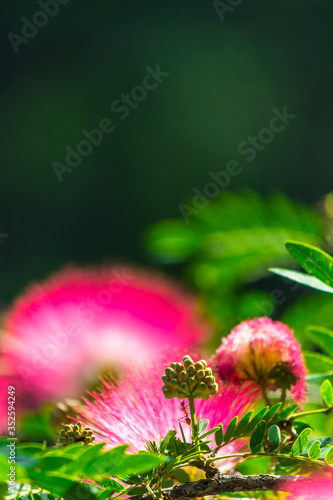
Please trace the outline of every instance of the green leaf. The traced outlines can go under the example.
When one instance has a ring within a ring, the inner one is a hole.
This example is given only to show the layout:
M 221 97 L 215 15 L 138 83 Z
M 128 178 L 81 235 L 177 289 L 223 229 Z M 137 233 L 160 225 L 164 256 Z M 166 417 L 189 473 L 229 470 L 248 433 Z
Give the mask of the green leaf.
M 321 454 L 320 443 L 320 441 L 319 440 L 315 440 L 312 444 L 308 452 L 308 455 L 309 459 L 314 460 L 318 460 Z
M 272 452 L 276 450 L 279 446 L 281 442 L 281 433 L 280 429 L 277 425 L 273 425 L 269 428 L 268 435 L 268 440 L 271 444 L 268 451 Z
M 160 447 L 161 453 L 164 453 L 168 448 L 169 442 L 176 436 L 177 432 L 174 430 L 170 430 L 165 437 L 160 443 Z
M 330 448 L 326 454 L 325 457 L 325 462 L 328 464 L 332 464 L 333 462 L 333 447 L 330 447 Z
M 331 256 L 318 248 L 308 244 L 291 241 L 287 241 L 285 245 L 288 251 L 303 268 L 305 270 L 310 274 L 314 276 L 329 287 L 333 287 L 333 260 Z
M 333 358 L 333 331 L 327 328 L 322 327 L 318 326 L 308 326 L 307 331 L 308 337 L 324 351 L 329 357 Z
M 266 429 L 266 423 L 264 420 L 260 420 L 255 427 L 251 436 L 250 442 L 250 446 L 251 452 L 255 454 L 256 453 L 260 451 L 265 433 Z
M 314 431 L 310 430 L 312 429 L 306 428 L 301 433 L 293 444 L 292 447 L 291 452 L 293 456 L 301 455 L 307 446 L 309 442 L 309 435 Z
M 164 462 L 164 458 L 156 454 L 145 452 L 141 452 L 137 454 L 128 455 L 122 460 L 120 460 L 120 463 L 111 469 L 110 472 L 113 476 L 119 477 L 123 477 L 136 474 L 141 474 L 149 471 L 154 468 L 159 466 Z
M 224 442 L 227 443 L 230 441 L 234 434 L 235 430 L 238 420 L 238 416 L 235 416 L 230 422 L 225 432 L 224 438 Z
M 279 402 L 271 407 L 268 411 L 263 417 L 262 419 L 266 421 L 267 424 L 276 414 L 279 410 L 282 404 L 283 403 Z
M 114 493 L 113 490 L 103 490 L 98 496 L 98 500 L 108 500 L 113 494 Z
M 297 435 L 299 435 L 304 429 L 309 428 L 313 431 L 315 430 L 307 423 L 295 420 L 293 420 L 293 425 L 295 429 Z
M 318 373 L 325 371 L 333 371 L 333 359 L 327 356 L 309 351 L 303 351 L 303 355 L 305 359 L 307 367 L 311 372 Z
M 62 496 L 73 487 L 75 483 L 75 479 L 71 476 L 57 472 L 43 472 L 40 468 L 36 468 L 28 471 L 28 477 L 33 483 L 41 488 L 46 490 L 53 494 L 58 496 Z
M 119 492 L 123 491 L 125 489 L 124 485 L 117 481 L 111 478 L 107 477 L 103 477 L 103 479 L 100 479 L 96 480 L 95 478 L 96 483 L 105 488 L 109 490 L 112 490 L 112 493 Z
M 91 485 L 80 482 L 76 482 L 63 495 L 64 500 L 76 500 L 80 499 L 89 500 L 96 500 L 98 499 L 97 495 L 93 493 L 93 486 Z
M 54 471 L 54 472 L 60 469 L 60 468 L 68 466 L 72 464 L 75 464 L 78 469 L 78 464 L 74 462 L 72 458 L 70 457 L 48 457 L 46 456 L 39 461 L 38 466 L 40 468 L 45 472 L 48 471 Z
M 214 427 L 216 428 L 213 428 L 201 435 L 200 438 L 201 440 L 208 436 L 209 435 L 213 434 L 217 431 L 219 427 Z
M 199 433 L 203 432 L 207 427 L 209 423 L 209 420 L 205 419 L 202 420 L 200 419 L 198 426 Z
M 326 437 L 320 437 L 314 440 L 310 440 L 307 446 L 301 455 L 303 456 L 307 456 L 310 448 L 314 442 L 315 441 L 319 441 L 320 445 L 321 453 L 325 452 L 323 456 L 322 457 L 323 459 L 330 446 L 326 446 L 332 441 L 331 437 L 324 436 Z
M 311 287 L 311 288 L 330 293 L 333 293 L 333 288 L 330 287 L 322 283 L 321 281 L 314 277 L 301 272 L 278 268 L 269 268 L 269 271 L 273 273 L 282 277 L 290 279 L 292 281 Z
M 262 409 L 256 414 L 254 416 L 251 421 L 250 421 L 246 431 L 248 433 L 250 433 L 261 420 L 263 420 L 269 409 L 269 407 L 267 406 Z
M 321 395 L 324 403 L 330 409 L 333 405 L 333 388 L 331 383 L 329 380 L 325 380 L 322 384 L 320 390 Z
M 251 410 L 244 415 L 240 421 L 234 433 L 234 437 L 236 438 L 245 433 L 252 416 L 254 412 L 255 411 Z
M 105 451 L 99 451 L 96 455 L 96 450 L 90 451 L 92 447 L 90 445 L 88 448 L 78 461 L 78 465 L 80 469 L 81 474 L 85 477 L 92 479 L 99 476 L 111 474 L 114 468 L 118 466 L 127 456 L 124 451 L 128 448 L 128 445 L 122 445 L 104 452 Z M 93 447 L 96 448 L 98 444 Z
M 140 496 L 144 494 L 148 491 L 146 487 L 142 486 L 138 486 L 140 487 L 134 487 L 130 489 L 127 493 L 127 494 L 132 496 L 136 496 L 140 495 Z
M 218 429 L 215 433 L 215 441 L 217 446 L 221 446 L 221 445 L 223 441 L 223 426 L 221 423 L 218 427 Z

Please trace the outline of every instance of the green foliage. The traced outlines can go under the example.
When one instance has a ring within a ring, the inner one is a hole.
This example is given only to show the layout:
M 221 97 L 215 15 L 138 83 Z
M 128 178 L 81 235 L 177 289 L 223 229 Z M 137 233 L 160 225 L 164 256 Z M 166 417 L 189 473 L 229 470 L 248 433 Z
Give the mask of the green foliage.
M 332 408 L 333 404 L 333 388 L 331 383 L 329 380 L 325 380 L 322 384 L 320 390 L 321 395 L 324 403 L 328 408 Z
M 252 453 L 254 454 L 260 451 L 265 434 L 266 430 L 266 422 L 262 419 L 255 427 L 252 434 L 250 441 L 250 448 Z
M 328 464 L 333 464 L 333 447 L 330 447 L 325 456 L 325 462 Z
M 165 220 L 154 224 L 146 233 L 146 244 L 149 251 L 162 263 L 188 263 L 187 274 L 193 284 L 201 293 L 206 312 L 224 329 L 234 324 L 236 316 L 247 317 L 261 314 L 257 306 L 269 299 L 274 306 L 269 294 L 262 291 L 252 290 L 241 290 L 245 284 L 252 283 L 267 275 L 267 267 L 274 265 L 287 264 L 292 262 L 284 247 L 284 242 L 289 239 L 300 239 L 313 244 L 319 243 L 324 235 L 324 226 L 317 213 L 302 205 L 295 204 L 285 197 L 279 194 L 265 200 L 253 192 L 247 191 L 240 194 L 226 192 L 192 218 L 188 225 L 182 218 Z
M 238 437 L 245 433 L 248 428 L 249 424 L 254 412 L 254 410 L 251 410 L 244 415 L 240 421 L 234 433 L 234 437 Z
M 315 440 L 311 445 L 308 452 L 308 456 L 310 460 L 317 460 L 321 455 L 320 442 L 319 440 Z
M 289 235 L 304 235 L 304 239 L 308 241 L 315 241 L 322 232 L 322 225 L 317 215 L 307 207 L 295 204 L 280 194 L 273 196 L 268 200 L 262 200 L 255 192 L 247 191 L 240 195 L 232 192 L 224 192 L 222 196 L 200 212 L 188 226 L 183 219 L 171 219 L 160 222 L 151 227 L 146 236 L 146 242 L 149 250 L 163 261 L 179 261 L 201 255 L 211 259 L 236 258 L 246 258 L 247 266 L 241 266 L 239 271 L 242 275 L 247 267 L 258 268 L 263 260 L 274 259 L 278 256 L 286 257 L 282 246 Z M 248 259 L 250 255 L 254 255 L 253 260 Z M 229 274 L 224 266 L 221 262 L 224 271 Z
M 286 242 L 286 247 L 289 252 L 302 267 L 306 271 L 328 286 L 333 288 L 333 260 L 331 256 L 325 252 L 311 245 L 290 241 Z
M 333 258 L 328 254 L 320 249 L 308 244 L 291 241 L 287 241 L 285 245 L 288 251 L 310 276 L 305 274 L 287 270 L 271 268 L 274 273 L 291 279 L 297 282 L 322 291 L 333 293 Z
M 218 429 L 215 433 L 215 440 L 216 444 L 218 447 L 222 444 L 223 440 L 223 428 L 222 423 L 218 428 Z
M 325 371 L 333 371 L 333 359 L 332 355 L 333 341 L 333 332 L 329 329 L 324 327 L 310 326 L 307 328 L 307 332 L 310 339 L 328 355 L 315 352 L 302 351 L 306 360 L 308 369 L 314 373 L 319 373 Z
M 310 440 L 307 446 L 301 454 L 303 456 L 307 456 L 310 448 L 315 441 L 319 441 L 320 444 L 319 444 L 321 451 L 321 455 L 324 450 L 324 455 L 325 455 L 329 447 L 327 446 L 332 440 L 330 437 L 326 436 L 325 437 L 321 437 L 317 438 L 314 440 Z
M 225 432 L 224 438 L 224 442 L 227 443 L 229 442 L 234 435 L 234 434 L 238 420 L 238 418 L 236 415 L 230 422 Z
M 306 428 L 301 433 L 296 440 L 292 446 L 291 451 L 294 456 L 302 454 L 306 448 L 309 442 L 309 435 L 314 431 L 310 430 L 312 429 Z
M 330 293 L 333 293 L 333 289 L 323 283 L 318 279 L 301 272 L 285 269 L 273 268 L 268 269 L 273 273 L 282 277 L 287 278 L 298 283 L 302 284 L 314 289 Z
M 281 433 L 280 429 L 277 425 L 273 424 L 269 429 L 268 434 L 268 440 L 270 443 L 269 447 L 269 451 L 272 452 L 276 450 L 280 445 L 281 441 Z
M 142 452 L 129 455 L 125 453 L 127 445 L 121 446 L 107 451 L 103 451 L 104 443 L 85 447 L 82 443 L 72 445 L 62 448 L 46 448 L 42 445 L 37 443 L 17 445 L 16 458 L 21 467 L 16 467 L 16 480 L 45 490 L 51 494 L 70 500 L 74 499 L 81 495 L 90 500 L 97 499 L 96 492 L 92 491 L 90 486 L 81 481 L 85 478 L 92 480 L 110 492 L 122 491 L 124 487 L 121 483 L 109 477 L 124 479 L 134 474 L 146 473 L 164 463 L 163 457 L 155 453 Z M 5 478 L 8 471 L 7 459 L 0 462 L 0 472 Z M 7 452 L 4 441 L 0 448 L 0 457 L 5 458 Z
M 333 332 L 329 329 L 324 327 L 314 326 L 308 326 L 307 331 L 308 337 L 324 351 L 328 356 L 332 357 L 333 353 Z
M 280 422 L 286 420 L 293 414 L 294 414 L 297 409 L 299 405 L 297 404 L 292 404 L 284 409 L 273 418 L 272 422 L 275 423 Z

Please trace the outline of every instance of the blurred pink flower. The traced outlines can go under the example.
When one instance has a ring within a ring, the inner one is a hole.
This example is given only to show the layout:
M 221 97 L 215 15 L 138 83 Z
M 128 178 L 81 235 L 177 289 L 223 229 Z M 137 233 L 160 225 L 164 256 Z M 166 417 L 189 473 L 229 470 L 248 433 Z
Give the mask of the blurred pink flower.
M 177 436 L 181 439 L 179 423 L 181 423 L 187 441 L 190 441 L 191 427 L 185 423 L 185 414 L 181 407 L 181 401 L 176 398 L 167 400 L 163 394 L 161 376 L 164 372 L 163 365 L 161 369 L 149 368 L 134 370 L 128 370 L 121 380 L 117 380 L 116 385 L 109 380 L 103 380 L 103 385 L 97 392 L 90 394 L 91 398 L 85 400 L 86 406 L 80 408 L 80 419 L 91 427 L 96 438 L 96 442 L 106 442 L 108 447 L 112 447 L 125 443 L 129 444 L 131 453 L 145 449 L 145 444 L 149 441 L 159 442 L 159 437 L 164 438 L 169 430 L 177 430 Z M 256 393 L 249 387 L 227 384 L 220 387 L 219 393 L 206 400 L 198 399 L 194 400 L 197 415 L 209 420 L 208 430 L 222 423 L 225 430 L 232 417 L 241 415 L 248 409 L 250 404 L 256 402 Z M 230 443 L 223 448 L 223 454 L 234 453 L 245 443 L 238 440 L 234 443 Z M 221 464 L 222 470 L 229 470 L 234 464 L 236 459 L 227 459 Z
M 194 299 L 177 285 L 158 274 L 138 270 L 125 266 L 112 267 L 80 269 L 75 267 L 66 269 L 42 283 L 30 286 L 16 301 L 4 318 L 4 336 L 2 340 L 2 362 L 7 364 L 7 374 L 20 375 L 26 393 L 30 391 L 32 398 L 44 401 L 77 396 L 94 384 L 100 374 L 123 363 L 142 363 L 152 356 L 175 348 L 192 347 L 207 339 L 208 327 L 199 317 Z
M 305 399 L 306 370 L 300 346 L 294 337 L 292 332 L 284 323 L 273 321 L 267 317 L 262 317 L 242 322 L 236 326 L 226 338 L 222 339 L 222 345 L 216 350 L 216 355 L 212 358 L 211 363 L 214 367 L 221 380 L 231 380 L 240 382 L 249 381 L 257 385 L 264 385 L 273 391 L 285 385 L 290 391 L 292 396 L 296 401 L 301 402 Z
M 325 477 L 318 478 L 314 484 L 313 480 L 317 478 L 313 477 L 307 481 L 305 478 L 304 482 L 289 487 L 288 490 L 292 495 L 287 497 L 286 500 L 329 500 L 330 496 L 332 498 L 333 479 L 332 474 Z

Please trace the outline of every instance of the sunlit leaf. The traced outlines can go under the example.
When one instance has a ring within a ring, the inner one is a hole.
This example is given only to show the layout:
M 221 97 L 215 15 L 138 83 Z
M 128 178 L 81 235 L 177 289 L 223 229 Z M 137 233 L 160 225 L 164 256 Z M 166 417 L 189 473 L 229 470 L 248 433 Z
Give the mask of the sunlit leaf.
M 325 380 L 322 384 L 320 390 L 321 395 L 324 403 L 330 409 L 333 405 L 333 388 L 331 383 L 329 380 Z
M 328 286 L 333 287 L 333 260 L 331 256 L 322 250 L 311 245 L 294 241 L 287 241 L 285 245 L 289 252 L 295 259 L 307 272 L 315 277 Z
M 291 451 L 293 456 L 301 455 L 307 446 L 309 442 L 309 435 L 314 431 L 310 430 L 312 429 L 306 428 L 301 433 L 293 444 L 292 447 Z
M 278 268 L 269 268 L 269 271 L 273 273 L 282 277 L 287 278 L 294 282 L 299 283 L 324 292 L 333 293 L 333 288 L 326 285 L 316 278 L 301 272 L 286 269 Z
M 320 442 L 319 440 L 315 440 L 310 447 L 308 452 L 308 456 L 311 460 L 315 460 L 319 459 L 320 455 L 321 455 Z
M 202 433 L 207 427 L 209 423 L 209 420 L 205 419 L 200 419 L 198 427 L 199 429 L 199 433 Z
M 333 462 L 333 447 L 330 447 L 330 448 L 326 454 L 325 457 L 325 462 L 328 464 L 332 464 Z

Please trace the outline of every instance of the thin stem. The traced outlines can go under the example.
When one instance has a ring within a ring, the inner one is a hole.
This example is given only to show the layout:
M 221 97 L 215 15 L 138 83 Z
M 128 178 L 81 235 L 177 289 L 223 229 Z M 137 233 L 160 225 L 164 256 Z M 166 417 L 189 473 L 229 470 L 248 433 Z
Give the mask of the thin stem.
M 333 408 L 321 408 L 323 409 L 311 410 L 300 413 L 296 413 L 290 416 L 288 420 L 293 420 L 297 418 L 302 418 L 309 415 L 322 413 L 324 414 L 328 414 L 332 412 Z
M 151 495 L 154 500 L 157 500 L 159 498 L 154 492 L 151 488 L 148 482 L 146 485 L 146 487 L 148 491 Z
M 271 407 L 272 405 L 271 401 L 270 401 L 266 392 L 266 389 L 264 385 L 261 385 L 261 392 L 265 402 L 267 406 Z
M 287 458 L 294 459 L 305 462 L 309 464 L 316 464 L 327 467 L 333 467 L 333 465 L 327 464 L 319 460 L 311 460 L 305 457 L 288 455 L 284 454 L 276 453 L 273 452 L 269 453 L 268 452 L 262 453 L 255 453 L 248 452 L 244 453 L 240 453 L 221 456 L 216 457 L 209 459 L 207 459 L 206 464 L 208 465 L 212 462 L 223 459 L 235 457 L 239 457 L 243 458 L 263 456 L 264 457 L 270 456 L 276 458 Z
M 198 428 L 197 421 L 194 404 L 194 400 L 193 397 L 188 397 L 189 404 L 191 417 L 192 431 L 192 438 L 193 442 L 197 443 L 198 439 Z
M 284 386 L 282 387 L 281 398 L 281 404 L 282 402 L 280 409 L 281 412 L 284 407 L 286 399 L 286 387 Z

